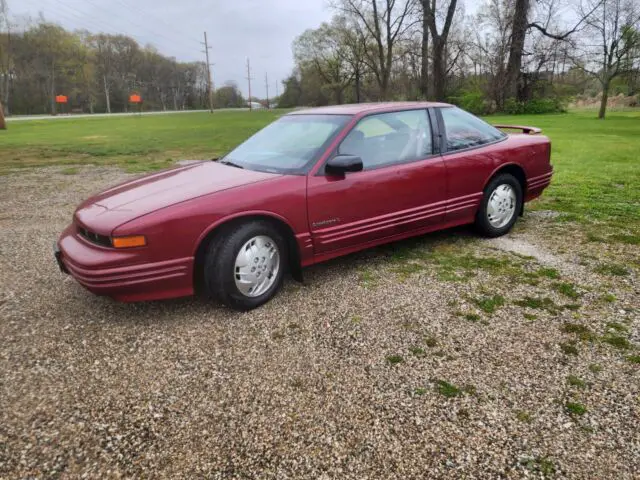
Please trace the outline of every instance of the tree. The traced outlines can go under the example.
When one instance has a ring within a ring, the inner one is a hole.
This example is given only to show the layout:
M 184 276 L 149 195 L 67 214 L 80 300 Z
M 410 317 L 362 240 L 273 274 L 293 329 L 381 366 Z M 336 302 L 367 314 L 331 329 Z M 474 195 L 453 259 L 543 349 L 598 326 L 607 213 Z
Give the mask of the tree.
M 597 80 L 602 88 L 602 94 L 598 118 L 605 119 L 610 87 L 613 79 L 630 71 L 635 60 L 631 55 L 637 55 L 640 44 L 640 6 L 637 0 L 593 0 L 586 6 L 593 12 L 587 19 L 583 39 L 576 47 L 577 53 L 573 58 L 575 65 Z
M 12 38 L 11 33 L 11 24 L 9 20 L 7 0 L 0 0 L 0 103 L 3 103 L 8 108 L 11 89 L 11 84 L 13 76 L 13 63 L 11 43 Z
M 432 78 L 434 89 L 434 95 L 437 100 L 445 100 L 445 94 L 446 68 L 445 49 L 453 18 L 456 8 L 457 0 L 449 0 L 449 3 L 442 31 L 438 33 L 436 18 L 437 8 L 437 0 L 421 0 L 423 16 L 422 29 L 423 40 L 422 57 L 423 65 L 428 63 L 427 57 L 429 32 L 432 40 L 433 59 L 432 68 Z M 423 95 L 426 96 L 428 88 L 428 80 L 423 66 L 423 75 L 421 88 Z
M 6 125 L 3 107 L 2 104 L 1 100 L 0 102 L 0 130 L 4 130 L 6 129 Z
M 556 33 L 551 30 L 550 25 L 553 18 L 558 15 L 556 0 L 540 1 L 536 2 L 536 7 L 541 7 L 539 14 L 545 19 L 541 21 L 535 20 L 530 22 L 529 18 L 531 13 L 532 7 L 530 0 L 514 0 L 510 45 L 506 71 L 505 92 L 504 98 L 515 98 L 521 101 L 526 101 L 522 64 L 525 53 L 525 44 L 528 32 L 534 30 L 546 37 L 558 41 L 566 41 L 581 28 L 584 23 L 589 19 L 596 9 L 604 0 L 591 0 L 590 8 L 581 9 L 578 20 L 573 27 L 567 28 L 564 32 Z
M 324 82 L 323 86 L 333 93 L 335 103 L 339 104 L 343 103 L 343 92 L 352 82 L 354 78 L 354 73 L 348 60 L 349 54 L 349 46 L 343 42 L 342 33 L 344 29 L 343 20 L 335 16 L 331 23 L 323 23 L 318 29 L 309 29 L 295 39 L 293 45 L 294 57 L 298 65 L 316 70 L 318 74 Z
M 389 86 L 394 55 L 394 48 L 396 43 L 412 25 L 411 21 L 415 6 L 415 0 L 403 0 L 399 2 L 395 0 L 342 0 L 333 6 L 351 20 L 354 28 L 362 38 L 370 38 L 374 48 L 367 48 L 365 55 L 367 67 L 373 72 L 380 91 L 379 96 L 382 101 L 390 98 Z
M 354 93 L 354 99 L 356 103 L 360 103 L 362 96 L 362 80 L 367 72 L 366 64 L 367 38 L 358 32 L 347 18 L 340 17 L 336 23 L 336 32 L 338 36 L 338 41 L 345 46 L 345 60 L 353 73 Z
M 230 81 L 226 81 L 222 87 L 217 89 L 215 93 L 215 102 L 218 108 L 232 108 L 245 106 L 245 101 L 240 92 L 237 83 Z
M 506 72 L 505 98 L 513 98 L 518 97 L 518 90 L 521 78 L 521 68 L 528 22 L 528 17 L 530 5 L 530 0 L 515 0 L 515 6 L 513 11 L 512 30 L 510 41 L 509 55 Z

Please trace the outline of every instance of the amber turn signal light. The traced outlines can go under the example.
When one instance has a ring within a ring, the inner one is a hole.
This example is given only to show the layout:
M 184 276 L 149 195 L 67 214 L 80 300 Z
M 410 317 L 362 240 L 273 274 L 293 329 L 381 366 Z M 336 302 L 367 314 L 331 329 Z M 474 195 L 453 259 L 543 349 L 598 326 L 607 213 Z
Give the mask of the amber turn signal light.
M 112 237 L 112 243 L 113 247 L 118 248 L 124 248 L 141 247 L 146 245 L 146 238 L 142 235 L 136 235 L 132 236 Z

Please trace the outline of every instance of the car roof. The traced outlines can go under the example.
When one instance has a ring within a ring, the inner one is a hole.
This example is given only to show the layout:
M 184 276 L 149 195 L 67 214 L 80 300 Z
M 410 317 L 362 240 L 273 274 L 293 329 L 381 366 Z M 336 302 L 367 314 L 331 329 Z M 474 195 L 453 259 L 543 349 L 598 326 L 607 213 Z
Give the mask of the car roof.
M 452 105 L 446 103 L 434 102 L 381 102 L 379 103 L 371 103 L 349 104 L 327 106 L 298 110 L 289 113 L 288 115 L 322 114 L 341 115 L 356 115 L 369 113 L 413 109 L 435 107 L 451 107 Z

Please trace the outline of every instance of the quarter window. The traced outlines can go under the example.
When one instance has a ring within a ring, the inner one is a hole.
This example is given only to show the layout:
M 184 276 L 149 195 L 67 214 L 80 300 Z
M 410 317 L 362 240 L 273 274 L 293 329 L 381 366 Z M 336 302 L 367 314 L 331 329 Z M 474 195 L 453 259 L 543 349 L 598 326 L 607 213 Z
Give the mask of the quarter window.
M 425 158 L 432 154 L 432 141 L 430 125 L 427 110 L 409 110 L 368 116 L 361 120 L 342 142 L 338 149 L 338 153 L 356 155 L 362 159 L 364 169 L 368 170 L 394 164 L 404 163 Z
M 447 150 L 452 151 L 461 150 L 493 142 L 505 137 L 504 133 L 480 119 L 458 108 L 452 107 L 440 108 L 446 132 Z

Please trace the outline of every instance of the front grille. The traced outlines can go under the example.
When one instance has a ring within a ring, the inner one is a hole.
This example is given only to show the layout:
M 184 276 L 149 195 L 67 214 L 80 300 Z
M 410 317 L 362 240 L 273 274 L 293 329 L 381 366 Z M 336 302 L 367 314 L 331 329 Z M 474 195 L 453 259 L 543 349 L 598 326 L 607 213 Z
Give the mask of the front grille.
M 110 247 L 112 246 L 111 242 L 110 237 L 95 233 L 88 230 L 82 226 L 78 225 L 77 227 L 79 235 L 91 242 L 98 245 L 105 247 Z

